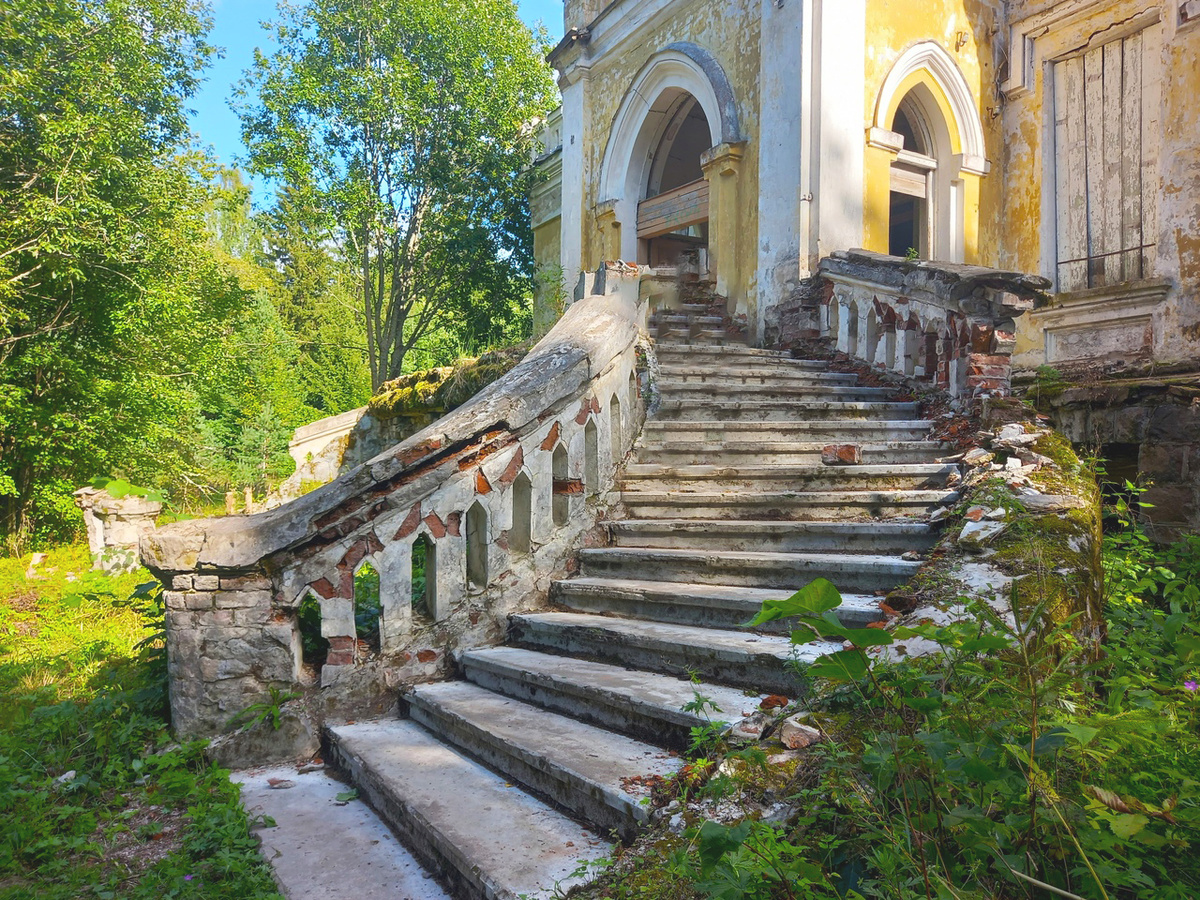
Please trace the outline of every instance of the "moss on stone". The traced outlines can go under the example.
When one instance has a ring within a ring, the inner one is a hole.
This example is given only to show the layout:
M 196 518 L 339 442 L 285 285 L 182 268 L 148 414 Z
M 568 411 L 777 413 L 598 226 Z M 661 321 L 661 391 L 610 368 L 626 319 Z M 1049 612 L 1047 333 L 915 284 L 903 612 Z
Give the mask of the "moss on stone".
M 368 414 L 381 421 L 403 416 L 425 415 L 431 412 L 443 414 L 459 406 L 512 369 L 523 359 L 530 349 L 528 343 L 488 352 L 479 357 L 459 359 L 453 366 L 433 368 L 412 373 L 385 383 L 368 404 Z

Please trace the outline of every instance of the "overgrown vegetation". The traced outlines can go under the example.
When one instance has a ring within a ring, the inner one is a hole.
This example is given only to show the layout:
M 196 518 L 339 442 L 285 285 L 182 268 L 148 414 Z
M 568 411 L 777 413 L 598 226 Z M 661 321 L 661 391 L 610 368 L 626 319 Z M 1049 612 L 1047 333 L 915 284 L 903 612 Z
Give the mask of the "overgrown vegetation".
M 205 761 L 202 743 L 178 744 L 169 739 L 165 706 L 165 662 L 161 640 L 162 614 L 156 588 L 137 587 L 139 575 L 114 578 L 92 572 L 86 547 L 52 551 L 47 560 L 27 574 L 30 559 L 0 558 L 0 813 L 6 824 L 0 836 L 0 899 L 30 900 L 206 898 L 274 900 L 278 897 L 227 773 Z
M 974 619 L 942 627 L 917 626 L 907 631 L 937 642 L 939 654 L 898 664 L 880 662 L 871 648 L 891 644 L 894 635 L 879 629 L 844 629 L 829 612 L 839 600 L 832 584 L 816 582 L 784 603 L 767 606 L 759 620 L 797 614 L 806 616 L 793 640 L 832 639 L 846 642 L 846 649 L 806 669 L 815 691 L 805 705 L 826 739 L 803 751 L 784 791 L 789 815 L 765 820 L 753 797 L 757 766 L 725 762 L 697 796 L 724 802 L 683 808 L 683 834 L 658 833 L 615 863 L 586 896 L 622 898 L 931 898 L 965 900 L 1004 898 L 1194 898 L 1200 894 L 1200 691 L 1200 537 L 1190 536 L 1167 548 L 1150 543 L 1125 505 L 1104 544 L 1106 636 L 1100 649 L 1080 644 L 1069 621 L 1049 620 L 1048 604 L 1023 607 L 1007 619 L 985 604 L 973 605 Z M 701 749 L 707 762 L 716 750 L 709 739 Z

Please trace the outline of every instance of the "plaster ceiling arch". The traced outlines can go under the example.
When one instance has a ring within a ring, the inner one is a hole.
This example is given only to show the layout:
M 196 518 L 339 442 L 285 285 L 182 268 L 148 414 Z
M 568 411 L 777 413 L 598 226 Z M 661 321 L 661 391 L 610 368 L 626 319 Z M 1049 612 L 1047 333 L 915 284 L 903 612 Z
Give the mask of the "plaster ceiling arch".
M 963 156 L 963 169 L 983 175 L 987 172 L 986 149 L 983 128 L 975 98 L 965 77 L 953 58 L 943 46 L 935 41 L 921 41 L 908 48 L 894 63 L 881 88 L 875 106 L 873 127 L 883 130 L 890 130 L 890 122 L 909 86 L 910 76 L 920 73 L 928 77 L 941 93 L 950 110 L 953 128 L 960 143 Z
M 602 165 L 599 195 L 605 200 L 639 199 L 629 195 L 631 184 L 636 194 L 648 158 L 656 148 L 668 116 L 660 115 L 661 122 L 652 119 L 652 113 L 666 113 L 683 93 L 694 97 L 703 110 L 711 131 L 712 146 L 742 140 L 734 93 L 722 66 L 706 49 L 689 42 L 677 42 L 669 45 L 651 58 L 634 78 L 614 118 Z

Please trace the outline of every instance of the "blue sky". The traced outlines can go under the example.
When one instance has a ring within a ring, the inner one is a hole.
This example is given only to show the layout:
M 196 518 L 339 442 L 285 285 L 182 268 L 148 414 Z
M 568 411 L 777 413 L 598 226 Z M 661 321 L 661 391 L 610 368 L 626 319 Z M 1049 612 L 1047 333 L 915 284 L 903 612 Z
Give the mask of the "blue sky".
M 207 80 L 189 105 L 194 111 L 190 122 L 202 143 L 211 146 L 219 160 L 226 165 L 235 165 L 244 154 L 237 117 L 228 106 L 232 86 L 251 64 L 256 46 L 268 52 L 273 48 L 267 33 L 258 23 L 272 18 L 275 11 L 275 0 L 212 0 L 214 25 L 209 37 L 211 44 L 224 49 L 223 58 L 215 60 L 207 73 Z M 518 0 L 518 6 L 523 19 L 532 26 L 543 21 L 554 40 L 562 34 L 562 0 Z

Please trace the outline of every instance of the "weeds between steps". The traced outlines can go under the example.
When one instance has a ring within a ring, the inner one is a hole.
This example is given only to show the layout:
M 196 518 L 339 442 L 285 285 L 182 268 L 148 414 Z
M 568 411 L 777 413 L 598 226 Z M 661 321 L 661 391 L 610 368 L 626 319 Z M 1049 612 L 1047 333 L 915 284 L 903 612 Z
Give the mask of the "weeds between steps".
M 847 648 L 806 669 L 815 689 L 806 706 L 825 739 L 796 754 L 793 769 L 736 759 L 704 729 L 699 750 L 712 775 L 687 789 L 676 813 L 623 853 L 578 897 L 677 900 L 696 898 L 880 898 L 957 900 L 1067 898 L 1183 900 L 1200 896 L 1200 673 L 1200 536 L 1163 548 L 1150 542 L 1126 507 L 1104 545 L 1106 638 L 1100 647 L 1081 644 L 1069 621 L 1049 622 L 1045 603 L 1021 606 L 1011 622 L 982 602 L 972 605 L 973 618 L 942 627 L 919 626 L 892 634 L 879 629 L 845 629 L 831 613 L 840 599 L 832 585 L 818 582 L 763 610 L 757 621 L 798 614 L 805 617 L 793 640 L 845 640 Z M 875 651 L 907 633 L 933 640 L 939 653 L 899 664 L 876 660 Z M 762 804 L 763 792 L 783 769 L 786 812 Z

